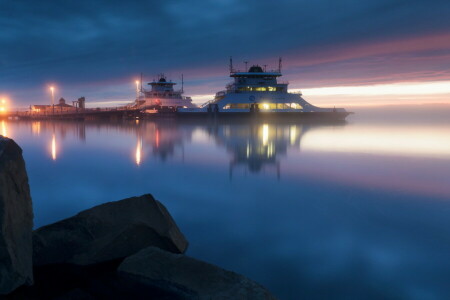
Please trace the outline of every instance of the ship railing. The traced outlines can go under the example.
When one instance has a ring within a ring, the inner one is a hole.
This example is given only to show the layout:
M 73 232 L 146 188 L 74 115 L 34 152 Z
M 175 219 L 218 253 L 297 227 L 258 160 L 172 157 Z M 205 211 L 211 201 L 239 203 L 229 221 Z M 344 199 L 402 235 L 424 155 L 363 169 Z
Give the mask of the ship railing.
M 83 108 L 73 108 L 60 110 L 60 109 L 55 107 L 54 111 L 51 109 L 40 111 L 34 111 L 16 112 L 16 115 L 31 115 L 38 116 L 65 115 L 69 115 L 81 113 L 87 114 L 86 113 L 106 112 L 115 111 L 124 111 L 137 110 L 141 109 L 137 107 L 122 106 L 120 107 L 111 107 Z
M 208 105 L 213 103 L 215 100 L 213 99 L 214 100 L 210 100 L 206 102 L 199 106 L 202 108 L 208 106 Z

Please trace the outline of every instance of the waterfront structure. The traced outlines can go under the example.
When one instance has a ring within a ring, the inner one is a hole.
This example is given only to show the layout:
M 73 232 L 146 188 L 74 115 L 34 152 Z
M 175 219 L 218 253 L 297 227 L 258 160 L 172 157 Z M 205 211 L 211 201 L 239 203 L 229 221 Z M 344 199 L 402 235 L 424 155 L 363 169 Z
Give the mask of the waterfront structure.
M 67 104 L 65 99 L 64 98 L 60 98 L 57 104 L 51 105 L 31 105 L 30 110 L 32 114 L 52 114 L 71 113 L 75 113 L 79 111 L 79 109 L 84 110 L 85 108 L 85 97 L 81 97 L 76 101 L 72 101 L 73 105 L 71 105 Z
M 197 107 L 192 103 L 192 98 L 183 96 L 184 91 L 183 88 L 183 83 L 181 90 L 175 90 L 174 87 L 176 83 L 167 80 L 164 74 L 159 74 L 157 80 L 152 81 L 147 84 L 151 86 L 151 90 L 147 90 L 141 87 L 140 91 L 139 96 L 134 103 L 133 106 L 142 110 L 152 110 L 169 109 L 174 110 L 178 108 L 193 108 Z
M 57 104 L 51 105 L 32 105 L 31 108 L 31 112 L 33 113 L 48 114 L 54 114 L 72 112 L 76 112 L 77 108 L 75 106 L 67 104 L 65 99 L 64 98 L 60 98 Z
M 213 114 L 219 116 L 240 116 L 249 115 L 270 116 L 293 117 L 299 119 L 317 119 L 344 120 L 350 113 L 343 108 L 323 108 L 312 105 L 302 98 L 301 92 L 288 92 L 288 82 L 278 82 L 278 78 L 282 76 L 281 71 L 281 60 L 280 58 L 278 70 L 267 71 L 258 65 L 251 66 L 248 70 L 240 71 L 234 69 L 230 59 L 230 76 L 234 80 L 227 85 L 225 90 L 217 92 L 214 99 L 206 103 L 199 108 L 180 108 L 177 112 L 179 116 L 190 116 L 209 115 Z

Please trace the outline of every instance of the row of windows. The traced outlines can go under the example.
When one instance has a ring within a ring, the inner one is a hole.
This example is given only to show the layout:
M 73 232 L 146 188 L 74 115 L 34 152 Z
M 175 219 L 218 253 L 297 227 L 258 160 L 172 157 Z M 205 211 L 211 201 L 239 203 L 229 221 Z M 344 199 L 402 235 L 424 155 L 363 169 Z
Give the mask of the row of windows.
M 258 107 L 258 108 L 263 110 L 286 109 L 303 109 L 303 108 L 300 104 L 296 103 L 261 103 L 259 104 L 254 104 L 259 106 Z M 248 103 L 231 103 L 224 106 L 224 109 L 250 109 L 250 104 Z
M 240 92 L 277 92 L 281 92 L 285 89 L 282 87 L 254 87 L 246 86 L 244 87 L 239 87 L 237 90 Z
M 177 97 L 178 99 L 179 94 L 177 93 L 146 93 L 146 96 L 149 97 L 153 96 L 158 97 Z

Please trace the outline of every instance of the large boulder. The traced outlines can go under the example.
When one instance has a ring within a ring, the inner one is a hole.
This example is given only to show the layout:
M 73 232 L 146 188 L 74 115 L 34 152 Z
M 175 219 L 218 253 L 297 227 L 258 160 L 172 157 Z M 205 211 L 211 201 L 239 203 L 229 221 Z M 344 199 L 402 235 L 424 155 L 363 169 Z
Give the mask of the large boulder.
M 125 259 L 119 267 L 118 270 L 120 277 L 130 280 L 130 279 L 177 295 L 183 299 L 277 299 L 263 287 L 257 283 L 241 275 L 195 259 L 181 254 L 175 254 L 153 247 L 149 247 Z
M 149 246 L 154 246 L 175 253 L 184 253 L 188 245 L 187 241 L 164 206 L 150 195 L 144 195 L 140 197 L 133 197 L 119 201 L 106 203 L 84 211 L 72 217 L 38 229 L 33 233 L 33 264 L 37 266 L 60 263 L 70 263 L 80 265 L 89 265 L 124 258 L 137 252 Z
M 32 204 L 25 165 L 22 155 L 22 150 L 13 140 L 0 136 L 0 294 L 5 294 L 9 293 L 18 287 L 25 284 L 30 284 L 33 282 L 32 266 L 32 237 L 33 217 Z

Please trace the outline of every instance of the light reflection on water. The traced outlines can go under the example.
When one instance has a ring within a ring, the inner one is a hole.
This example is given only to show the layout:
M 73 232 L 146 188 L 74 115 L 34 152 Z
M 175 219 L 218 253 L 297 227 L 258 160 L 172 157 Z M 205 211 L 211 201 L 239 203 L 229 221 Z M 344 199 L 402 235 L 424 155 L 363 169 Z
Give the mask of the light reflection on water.
M 37 227 L 62 219 L 97 204 L 150 192 L 166 205 L 191 243 L 188 254 L 244 274 L 266 286 L 282 299 L 347 298 L 439 299 L 450 293 L 447 283 L 450 276 L 450 186 L 450 124 L 442 124 L 414 122 L 389 125 L 385 122 L 368 122 L 356 114 L 346 125 L 309 125 L 267 122 L 257 123 L 215 123 L 201 122 L 179 123 L 170 120 L 129 122 L 115 124 L 80 122 L 2 122 L 2 132 L 6 132 L 22 146 L 30 178 Z

